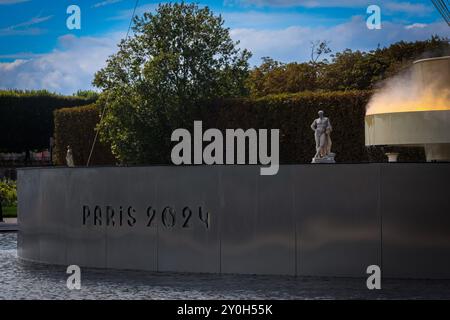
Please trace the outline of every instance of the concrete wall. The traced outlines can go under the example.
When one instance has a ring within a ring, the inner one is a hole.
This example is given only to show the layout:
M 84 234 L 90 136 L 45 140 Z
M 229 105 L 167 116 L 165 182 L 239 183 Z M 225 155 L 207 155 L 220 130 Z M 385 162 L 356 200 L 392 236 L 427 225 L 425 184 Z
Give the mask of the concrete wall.
M 53 264 L 77 264 L 81 266 L 159 271 L 304 275 L 325 275 L 365 277 L 367 266 L 374 264 L 382 266 L 383 277 L 450 278 L 450 203 L 448 195 L 450 164 L 427 163 L 419 164 L 382 164 L 290 165 L 281 166 L 277 176 L 259 176 L 259 166 L 132 167 L 20 169 L 18 173 L 19 221 L 20 227 L 18 243 L 19 258 Z

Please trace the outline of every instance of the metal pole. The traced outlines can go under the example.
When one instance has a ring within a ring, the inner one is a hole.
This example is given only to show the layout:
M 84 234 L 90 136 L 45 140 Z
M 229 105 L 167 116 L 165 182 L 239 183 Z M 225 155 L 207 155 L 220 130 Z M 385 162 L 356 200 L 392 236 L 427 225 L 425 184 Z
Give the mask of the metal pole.
M 92 145 L 90 151 L 86 165 L 88 167 L 90 164 L 91 159 L 97 140 L 100 129 L 100 126 L 96 131 Z M 140 0 L 136 0 L 135 4 L 131 18 L 126 35 L 125 39 L 127 40 L 129 36 L 129 34 L 136 11 L 139 1 Z M 105 114 L 106 109 L 108 105 L 108 98 L 107 98 L 103 109 L 100 118 L 100 123 L 99 121 L 100 124 Z

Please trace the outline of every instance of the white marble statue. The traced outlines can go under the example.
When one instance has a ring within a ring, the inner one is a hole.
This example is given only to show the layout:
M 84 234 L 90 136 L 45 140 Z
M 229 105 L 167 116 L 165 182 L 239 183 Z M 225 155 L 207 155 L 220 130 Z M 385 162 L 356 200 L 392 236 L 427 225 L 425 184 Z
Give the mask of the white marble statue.
M 318 111 L 319 118 L 315 119 L 311 125 L 312 129 L 315 133 L 316 153 L 311 163 L 335 163 L 334 158 L 335 154 L 331 152 L 331 144 L 332 146 L 331 137 L 332 127 L 329 118 L 324 117 L 324 111 Z
M 68 144 L 67 149 L 66 158 L 66 162 L 68 167 L 73 167 L 75 166 L 74 163 L 72 151 L 71 147 Z

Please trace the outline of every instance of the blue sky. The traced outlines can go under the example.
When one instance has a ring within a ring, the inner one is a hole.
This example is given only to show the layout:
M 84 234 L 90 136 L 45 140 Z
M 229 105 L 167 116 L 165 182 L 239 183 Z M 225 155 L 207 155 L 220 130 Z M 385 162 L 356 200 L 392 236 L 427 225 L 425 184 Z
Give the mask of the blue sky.
M 433 34 L 450 37 L 450 30 L 433 6 L 431 1 L 395 0 L 372 1 L 358 0 L 204 0 L 196 2 L 201 6 L 209 6 L 214 12 L 223 16 L 234 40 L 239 40 L 241 46 L 253 52 L 252 65 L 258 64 L 262 56 L 269 56 L 285 62 L 309 60 L 310 41 L 327 40 L 335 53 L 346 48 L 368 50 L 402 40 L 411 41 L 429 38 Z M 93 73 L 103 66 L 107 57 L 116 51 L 116 43 L 124 37 L 129 24 L 135 0 L 0 0 L 0 88 L 41 89 L 70 94 L 79 89 L 90 89 Z M 382 15 L 382 30 L 370 30 L 366 27 L 367 7 L 374 4 L 380 6 Z M 67 6 L 77 4 L 81 9 L 81 30 L 68 30 L 66 26 Z M 137 13 L 156 9 L 158 1 L 140 0 Z

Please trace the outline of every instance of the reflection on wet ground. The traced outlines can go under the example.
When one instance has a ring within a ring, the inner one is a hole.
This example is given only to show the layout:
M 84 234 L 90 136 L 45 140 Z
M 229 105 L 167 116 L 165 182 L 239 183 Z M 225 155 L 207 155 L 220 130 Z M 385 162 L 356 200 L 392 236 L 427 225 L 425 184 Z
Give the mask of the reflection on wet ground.
M 450 299 L 450 280 L 443 281 L 433 280 L 399 280 L 383 279 L 382 284 L 383 290 L 371 291 L 366 288 L 366 280 L 349 278 L 269 276 L 163 273 L 82 268 L 81 281 L 81 290 L 69 290 L 66 286 L 67 275 L 64 267 L 20 262 L 17 257 L 17 233 L 0 233 L 0 299 L 157 299 L 347 299 Z

